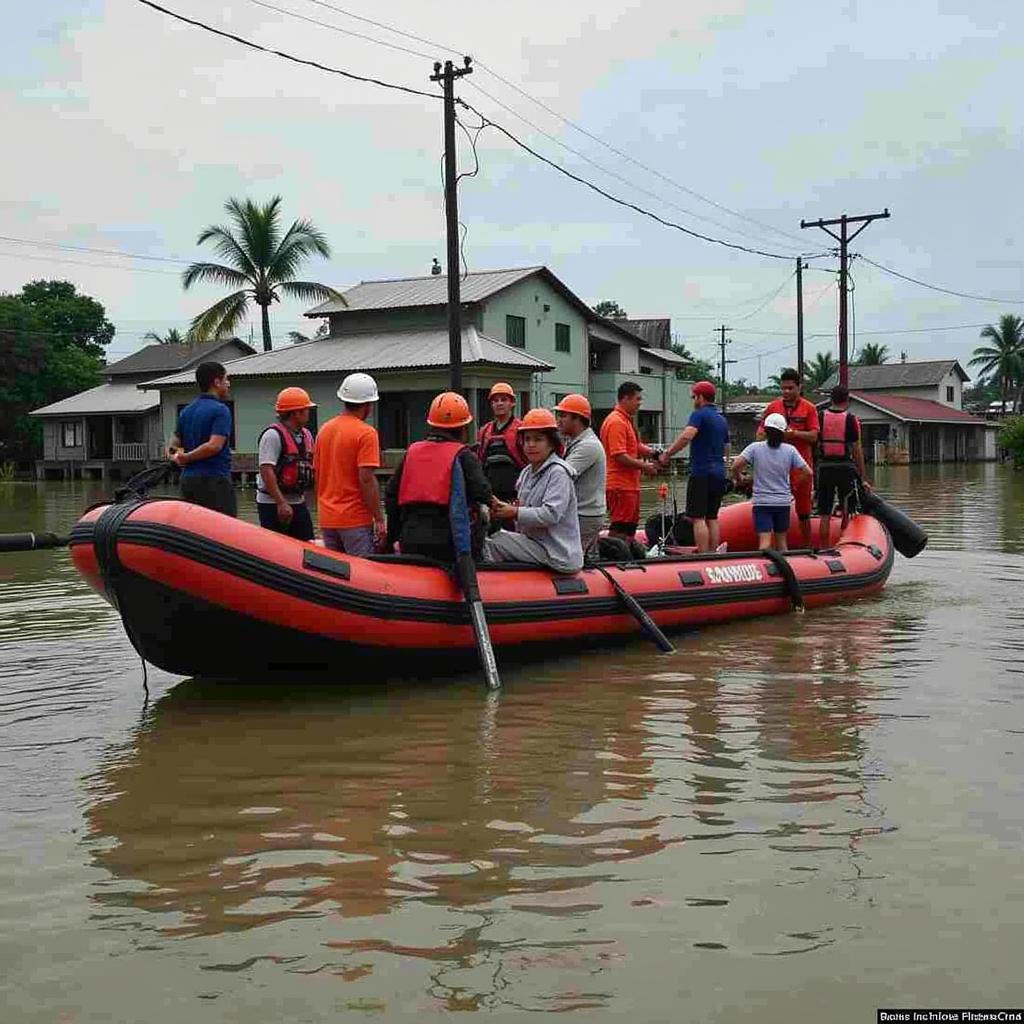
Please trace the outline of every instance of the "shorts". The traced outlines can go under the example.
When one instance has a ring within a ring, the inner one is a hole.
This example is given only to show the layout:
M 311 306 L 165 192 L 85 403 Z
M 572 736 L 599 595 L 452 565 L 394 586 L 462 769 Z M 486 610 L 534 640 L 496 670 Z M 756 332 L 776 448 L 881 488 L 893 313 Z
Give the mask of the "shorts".
M 774 506 L 754 505 L 753 510 L 756 533 L 764 533 L 787 534 L 790 524 L 790 506 Z
M 817 509 L 819 516 L 830 516 L 837 504 L 841 510 L 852 511 L 859 506 L 857 485 L 858 477 L 856 468 L 849 464 L 841 463 L 833 464 L 823 463 L 818 466 L 817 475 Z
M 703 475 L 690 477 L 687 486 L 685 515 L 690 519 L 716 520 L 726 488 L 725 477 Z
M 373 525 L 350 528 L 320 528 L 325 547 L 331 550 L 346 553 L 354 556 L 367 557 L 374 553 Z
M 791 488 L 795 503 L 795 510 L 799 519 L 803 520 L 810 519 L 812 512 L 812 478 L 805 478 L 800 474 L 793 473 L 790 478 Z
M 639 523 L 640 515 L 640 490 L 607 490 L 606 495 L 607 508 L 611 531 L 622 533 L 635 533 Z
M 233 517 L 237 516 L 237 500 L 234 486 L 230 477 L 200 475 L 186 476 L 182 475 L 180 483 L 181 493 L 184 500 Z
M 312 541 L 314 537 L 314 530 L 312 520 L 308 509 L 304 502 L 291 504 L 293 515 L 287 526 L 283 526 L 278 519 L 277 505 L 263 502 L 257 502 L 257 510 L 261 527 L 304 541 Z

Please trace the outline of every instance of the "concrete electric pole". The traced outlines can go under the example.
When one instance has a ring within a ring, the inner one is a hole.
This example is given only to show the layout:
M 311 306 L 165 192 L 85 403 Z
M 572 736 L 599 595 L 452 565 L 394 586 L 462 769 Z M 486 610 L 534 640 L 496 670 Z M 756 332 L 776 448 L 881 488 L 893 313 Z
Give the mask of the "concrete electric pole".
M 465 67 L 455 68 L 451 60 L 436 63 L 430 81 L 443 83 L 445 202 L 447 253 L 448 315 L 450 359 L 450 390 L 461 393 L 462 389 L 460 273 L 459 240 L 457 196 L 457 162 L 456 157 L 454 81 L 472 72 L 471 57 L 463 57 Z
M 874 220 L 889 218 L 890 214 L 887 208 L 881 213 L 852 217 L 843 214 L 841 217 L 828 220 L 807 221 L 802 219 L 800 223 L 801 228 L 819 227 L 840 243 L 840 286 L 839 309 L 839 383 L 844 387 L 848 387 L 849 372 L 848 323 L 847 299 L 848 295 L 848 244 Z M 848 225 L 858 223 L 862 225 L 850 235 Z M 834 225 L 839 225 L 840 231 L 839 235 L 828 229 Z

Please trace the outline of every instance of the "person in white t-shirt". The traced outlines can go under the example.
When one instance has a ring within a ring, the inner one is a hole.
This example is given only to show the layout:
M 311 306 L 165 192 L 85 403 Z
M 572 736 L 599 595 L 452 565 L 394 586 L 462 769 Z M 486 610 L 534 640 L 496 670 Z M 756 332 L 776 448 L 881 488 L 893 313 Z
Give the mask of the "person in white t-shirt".
M 784 415 L 773 413 L 763 423 L 766 439 L 749 444 L 733 462 L 732 473 L 737 482 L 748 466 L 753 470 L 753 510 L 759 550 L 775 549 L 781 551 L 787 550 L 787 539 L 793 495 L 790 479 L 811 479 L 812 473 L 806 462 L 793 445 L 782 441 L 787 425 Z

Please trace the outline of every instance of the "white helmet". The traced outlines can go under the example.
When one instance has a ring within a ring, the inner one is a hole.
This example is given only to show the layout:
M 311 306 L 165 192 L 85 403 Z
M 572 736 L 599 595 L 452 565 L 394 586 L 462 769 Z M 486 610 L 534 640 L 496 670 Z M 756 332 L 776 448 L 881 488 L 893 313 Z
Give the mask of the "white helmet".
M 355 404 L 360 404 L 379 401 L 379 397 L 377 385 L 374 379 L 366 373 L 358 372 L 348 375 L 343 381 L 337 392 L 338 397 L 343 401 Z
M 788 426 L 786 419 L 781 413 L 772 413 L 765 418 L 764 423 L 764 428 L 772 428 L 784 432 L 787 430 Z

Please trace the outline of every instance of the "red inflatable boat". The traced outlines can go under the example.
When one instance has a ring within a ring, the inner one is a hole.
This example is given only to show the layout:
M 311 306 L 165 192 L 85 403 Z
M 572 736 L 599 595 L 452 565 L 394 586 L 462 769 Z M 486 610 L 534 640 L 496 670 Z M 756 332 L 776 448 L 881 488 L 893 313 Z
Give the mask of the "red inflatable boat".
M 145 660 L 176 674 L 247 679 L 279 671 L 298 673 L 330 671 L 340 677 L 400 657 L 407 675 L 450 669 L 453 658 L 476 656 L 468 610 L 457 584 L 442 565 L 411 556 L 350 557 L 327 551 L 182 501 L 156 498 L 99 506 L 80 519 L 70 538 L 73 561 L 90 585 L 119 610 L 131 642 Z M 884 587 L 893 563 L 893 545 L 886 528 L 871 515 L 856 515 L 840 535 L 838 520 L 833 524 L 834 549 L 820 553 L 758 554 L 749 502 L 723 508 L 720 529 L 730 551 L 711 555 L 687 554 L 604 566 L 665 631 L 689 628 L 745 617 L 784 613 L 801 604 L 811 608 L 874 593 Z M 532 566 L 481 566 L 479 583 L 494 646 L 534 654 L 544 647 L 585 650 L 611 638 L 638 634 L 638 627 L 602 573 L 589 568 L 565 577 Z

